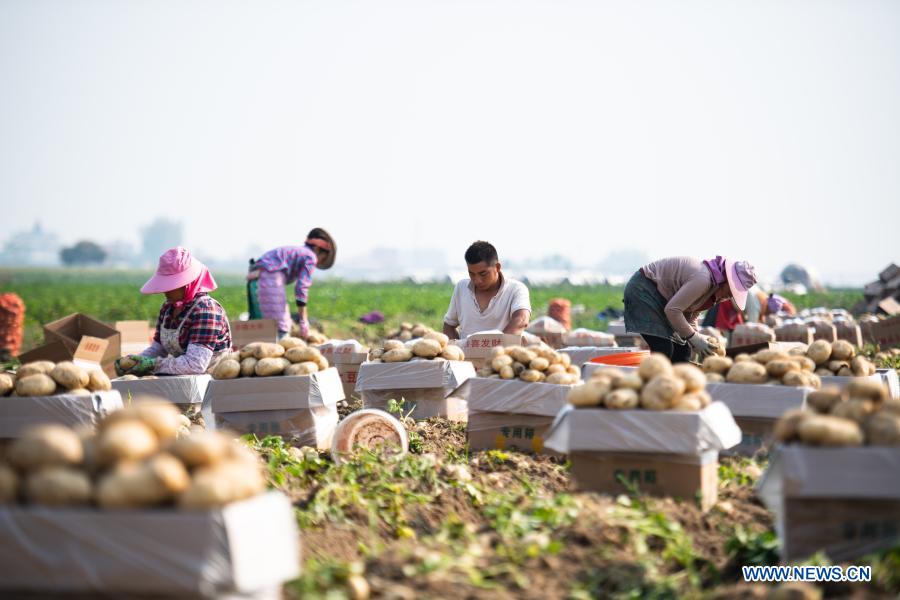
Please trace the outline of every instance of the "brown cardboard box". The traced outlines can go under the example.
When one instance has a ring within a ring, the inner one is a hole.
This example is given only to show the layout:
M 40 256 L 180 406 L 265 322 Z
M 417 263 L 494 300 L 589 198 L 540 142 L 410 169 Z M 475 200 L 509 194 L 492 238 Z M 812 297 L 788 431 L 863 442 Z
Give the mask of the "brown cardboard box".
M 344 398 L 343 389 L 336 369 L 332 367 L 324 371 L 305 376 L 260 377 L 210 381 L 203 401 L 204 413 L 208 413 L 216 428 L 225 428 L 238 433 L 253 433 L 261 436 L 276 435 L 292 439 L 296 444 L 314 446 L 324 450 L 329 449 L 338 419 L 336 403 Z
M 71 360 L 72 354 L 62 342 L 57 341 L 44 344 L 24 353 L 20 354 L 19 359 L 22 364 L 26 364 L 30 362 L 42 360 L 48 360 L 54 362 L 59 362 Z
M 0 512 L 0 588 L 9 599 L 27 591 L 31 598 L 75 594 L 79 597 L 214 598 L 280 597 L 281 584 L 299 576 L 300 555 L 299 536 L 291 502 L 279 492 L 269 492 L 250 499 L 209 510 L 177 510 L 169 507 L 132 510 L 100 510 L 89 507 L 2 506 Z M 260 552 L 259 542 L 264 541 L 266 552 Z
M 470 449 L 475 450 L 497 449 L 502 450 L 517 450 L 560 457 L 560 454 L 544 447 L 544 438 L 553 421 L 553 417 L 537 415 L 488 412 L 469 412 L 467 427 L 467 438 Z
M 844 320 L 835 320 L 833 323 L 836 329 L 838 339 L 848 341 L 856 347 L 862 347 L 863 343 L 862 332 L 859 324 L 854 321 Z
M 900 470 L 900 448 L 871 446 L 842 448 L 825 448 L 797 445 L 777 446 L 772 449 L 768 468 L 757 484 L 757 494 L 774 514 L 776 530 L 782 541 L 782 559 L 786 561 L 802 558 L 822 549 L 835 561 L 847 561 L 874 551 L 895 546 L 900 540 L 900 480 L 895 476 Z
M 72 360 L 81 342 L 83 337 L 87 336 L 106 341 L 106 345 L 101 358 L 100 363 L 104 371 L 111 377 L 115 377 L 114 361 L 121 356 L 121 335 L 117 330 L 102 322 L 81 313 L 74 313 L 44 326 L 45 343 L 59 342 L 69 351 L 69 357 L 65 360 Z
M 155 327 L 153 327 L 146 321 L 138 320 L 116 321 L 114 327 L 121 334 L 121 355 L 138 354 L 151 345 L 155 332 Z
M 701 510 L 706 511 L 717 502 L 718 466 L 718 456 L 716 451 L 708 451 L 699 456 L 687 455 L 651 454 L 612 452 L 574 452 L 569 455 L 573 474 L 579 489 L 616 495 L 629 492 L 628 487 L 619 480 L 623 478 L 642 493 L 654 496 L 669 496 L 691 502 L 699 499 Z
M 783 325 L 775 329 L 776 339 L 780 341 L 800 342 L 808 345 L 814 341 L 814 328 L 804 323 L 792 322 Z
M 869 329 L 873 342 L 877 344 L 882 348 L 890 348 L 900 345 L 900 315 L 897 315 L 871 324 Z
M 521 335 L 517 335 L 505 334 L 500 331 L 490 331 L 473 334 L 462 340 L 455 340 L 451 342 L 461 347 L 463 350 L 467 361 L 472 362 L 476 369 L 482 367 L 494 348 L 504 346 L 523 345 L 523 339 Z
M 807 324 L 814 328 L 814 340 L 824 340 L 832 343 L 837 340 L 837 330 L 833 323 L 825 319 L 818 318 L 808 320 Z
M 232 320 L 229 322 L 232 336 L 232 344 L 234 349 L 239 349 L 248 344 L 254 342 L 276 342 L 278 331 L 276 321 L 271 319 L 259 319 L 246 321 Z
M 731 337 L 730 344 L 734 346 L 742 346 L 765 342 L 773 342 L 776 340 L 775 333 L 770 327 L 760 323 L 747 323 L 737 325 L 732 333 Z
M 25 428 L 38 423 L 55 423 L 70 427 L 91 426 L 112 411 L 121 409 L 124 405 L 119 391 L 113 390 L 83 395 L 64 394 L 44 397 L 6 397 L 2 399 L 3 409 L 0 413 L 0 438 L 17 438 Z
M 357 391 L 362 399 L 364 407 L 385 409 L 391 399 L 403 401 L 406 413 L 415 419 L 424 419 L 434 416 L 446 416 L 452 419 L 462 419 L 465 412 L 465 397 L 454 392 L 467 380 L 475 376 L 473 364 L 467 361 L 412 361 L 396 363 L 379 363 L 367 362 L 362 364 L 357 375 Z M 454 400 L 447 400 L 452 395 Z

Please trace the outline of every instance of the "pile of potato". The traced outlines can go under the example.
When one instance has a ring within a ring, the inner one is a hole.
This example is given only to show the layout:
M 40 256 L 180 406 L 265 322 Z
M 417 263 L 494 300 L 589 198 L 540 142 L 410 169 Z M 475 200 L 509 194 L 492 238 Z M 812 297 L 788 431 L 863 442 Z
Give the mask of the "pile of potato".
M 248 498 L 265 491 L 265 484 L 258 455 L 220 432 L 189 431 L 190 421 L 169 403 L 148 402 L 136 404 L 112 413 L 98 424 L 96 431 L 77 431 L 61 425 L 45 424 L 33 426 L 10 445 L 0 465 L 0 503 L 22 502 L 47 506 L 71 506 L 94 505 L 110 509 L 136 508 L 175 505 L 188 509 L 205 509 Z
M 526 347 L 519 346 L 499 347 L 493 349 L 489 358 L 485 365 L 478 373 L 480 377 L 510 380 L 518 378 L 522 381 L 564 385 L 574 385 L 580 381 L 580 369 L 571 363 L 571 357 L 567 354 L 557 352 L 545 344 L 541 343 Z
M 801 347 L 790 352 L 766 349 L 752 355 L 742 354 L 734 358 L 716 356 L 708 357 L 703 361 L 702 368 L 706 375 L 707 381 L 714 383 L 768 384 L 818 388 L 821 387 L 821 379 L 814 373 L 815 367 L 814 361 L 804 355 L 804 349 Z
M 303 340 L 295 337 L 286 337 L 276 343 L 256 342 L 247 345 L 237 352 L 229 353 L 216 364 L 211 373 L 214 379 L 221 380 L 242 377 L 299 376 L 312 374 L 328 369 L 330 365 L 318 349 L 307 345 Z
M 414 324 L 407 322 L 401 322 L 399 329 L 395 330 L 387 335 L 385 339 L 392 340 L 409 341 L 418 338 L 424 338 L 426 334 L 434 332 L 434 330 L 421 323 Z
M 849 341 L 839 340 L 832 343 L 825 340 L 818 340 L 810 344 L 805 355 L 814 361 L 817 367 L 815 373 L 820 376 L 867 376 L 876 374 L 876 367 L 863 356 L 857 356 L 855 347 Z
M 689 363 L 673 365 L 665 355 L 654 353 L 642 360 L 636 372 L 626 372 L 612 368 L 595 370 L 584 385 L 573 387 L 568 396 L 568 402 L 577 408 L 603 408 L 617 410 L 642 409 L 660 411 L 666 410 L 689 411 L 698 411 L 711 404 L 711 398 L 705 390 L 706 378 L 701 369 Z
M 866 379 L 853 380 L 844 390 L 834 386 L 827 386 L 808 395 L 806 402 L 809 410 L 798 409 L 785 413 L 777 422 L 774 429 L 775 438 L 784 443 L 798 442 L 806 445 L 834 447 L 867 445 L 874 446 L 900 446 L 900 401 L 889 398 L 888 391 L 882 383 Z
M 64 394 L 89 395 L 94 392 L 112 390 L 109 377 L 100 370 L 86 370 L 69 361 L 54 363 L 50 361 L 35 361 L 21 366 L 15 374 L 0 372 L 0 396 L 40 397 Z
M 371 351 L 369 355 L 370 362 L 387 363 L 428 360 L 437 361 L 465 361 L 464 352 L 461 347 L 451 344 L 448 336 L 440 332 L 430 331 L 425 333 L 421 339 L 404 342 L 396 339 L 384 341 L 381 348 L 377 348 Z

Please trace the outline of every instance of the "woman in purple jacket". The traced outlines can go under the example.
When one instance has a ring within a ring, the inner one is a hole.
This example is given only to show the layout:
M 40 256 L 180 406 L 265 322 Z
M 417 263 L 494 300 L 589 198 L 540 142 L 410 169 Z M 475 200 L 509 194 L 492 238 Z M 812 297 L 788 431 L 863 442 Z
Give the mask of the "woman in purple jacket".
M 280 339 L 291 332 L 291 317 L 285 290 L 286 285 L 295 283 L 295 301 L 298 308 L 298 321 L 301 337 L 306 338 L 310 332 L 307 311 L 308 295 L 313 273 L 316 268 L 327 270 L 334 264 L 336 253 L 336 245 L 332 237 L 324 229 L 314 228 L 309 233 L 303 246 L 284 246 L 272 249 L 264 254 L 256 261 L 247 279 L 257 279 L 257 292 L 260 310 L 264 318 L 276 320 Z
M 757 281 L 755 268 L 747 262 L 730 260 L 717 255 L 714 259 L 704 260 L 688 257 L 664 258 L 645 265 L 632 276 L 624 291 L 625 323 L 627 331 L 640 334 L 652 351 L 665 354 L 674 362 L 687 362 L 695 350 L 702 357 L 713 352 L 708 337 L 698 332 L 698 318 L 701 312 L 731 298 L 739 310 L 743 310 L 746 304 L 748 291 Z

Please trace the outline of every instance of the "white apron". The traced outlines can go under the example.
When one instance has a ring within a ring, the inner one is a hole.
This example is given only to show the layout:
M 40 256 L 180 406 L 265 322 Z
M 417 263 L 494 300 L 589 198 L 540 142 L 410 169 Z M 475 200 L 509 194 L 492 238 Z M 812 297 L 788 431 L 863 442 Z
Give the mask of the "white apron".
M 181 346 L 180 341 L 181 332 L 184 325 L 188 318 L 199 305 L 195 303 L 182 318 L 180 324 L 175 328 L 165 328 L 164 322 L 160 323 L 160 342 L 164 349 L 169 355 L 177 358 L 185 353 L 186 349 Z M 231 349 L 227 348 L 213 354 L 208 370 L 213 369 L 218 362 Z M 209 299 L 221 308 L 226 327 L 230 336 L 230 325 L 223 307 L 215 300 L 211 298 Z

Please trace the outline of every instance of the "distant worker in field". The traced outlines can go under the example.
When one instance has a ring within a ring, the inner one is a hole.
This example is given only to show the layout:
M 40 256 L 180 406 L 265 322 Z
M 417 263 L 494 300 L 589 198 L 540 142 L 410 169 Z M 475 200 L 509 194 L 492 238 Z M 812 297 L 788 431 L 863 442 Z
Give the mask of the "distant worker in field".
M 695 350 L 703 357 L 713 352 L 709 338 L 697 331 L 699 314 L 730 298 L 738 311 L 744 310 L 749 290 L 757 281 L 755 268 L 747 262 L 730 260 L 717 256 L 709 261 L 688 257 L 664 258 L 645 265 L 634 274 L 626 286 L 624 292 L 625 324 L 628 331 L 641 334 L 652 351 L 665 354 L 674 362 L 687 362 Z
M 770 315 L 777 315 L 780 313 L 790 316 L 795 316 L 797 313 L 795 306 L 787 299 L 777 294 L 773 293 L 770 294 L 766 303 L 766 307 L 765 314 Z
M 144 294 L 164 293 L 165 299 L 158 316 L 155 335 L 150 346 L 138 355 L 130 355 L 116 360 L 115 367 L 119 375 L 129 374 L 139 376 L 154 374 L 185 375 L 205 373 L 225 353 L 231 350 L 232 342 L 228 320 L 224 308 L 208 294 L 218 287 L 207 267 L 182 246 L 166 251 L 160 258 L 156 274 L 148 280 L 140 290 Z
M 475 241 L 464 254 L 470 278 L 461 280 L 456 284 L 443 325 L 443 332 L 452 339 L 461 339 L 482 331 L 499 330 L 509 334 L 521 334 L 528 325 L 531 312 L 529 291 L 522 282 L 506 278 L 502 273 L 498 254 L 494 246 L 484 241 Z
M 254 262 L 247 277 L 249 283 L 256 282 L 256 298 L 253 297 L 252 288 L 248 288 L 251 318 L 260 318 L 274 319 L 277 323 L 279 340 L 291 332 L 292 319 L 284 286 L 295 283 L 295 301 L 298 311 L 298 323 L 301 337 L 305 339 L 309 336 L 309 325 L 307 307 L 309 290 L 312 284 L 312 276 L 316 268 L 327 270 L 333 266 L 336 255 L 336 245 L 330 234 L 321 228 L 314 228 L 308 234 L 304 245 L 283 246 L 275 248 L 267 252 Z M 259 315 L 255 314 L 254 300 L 258 301 Z

